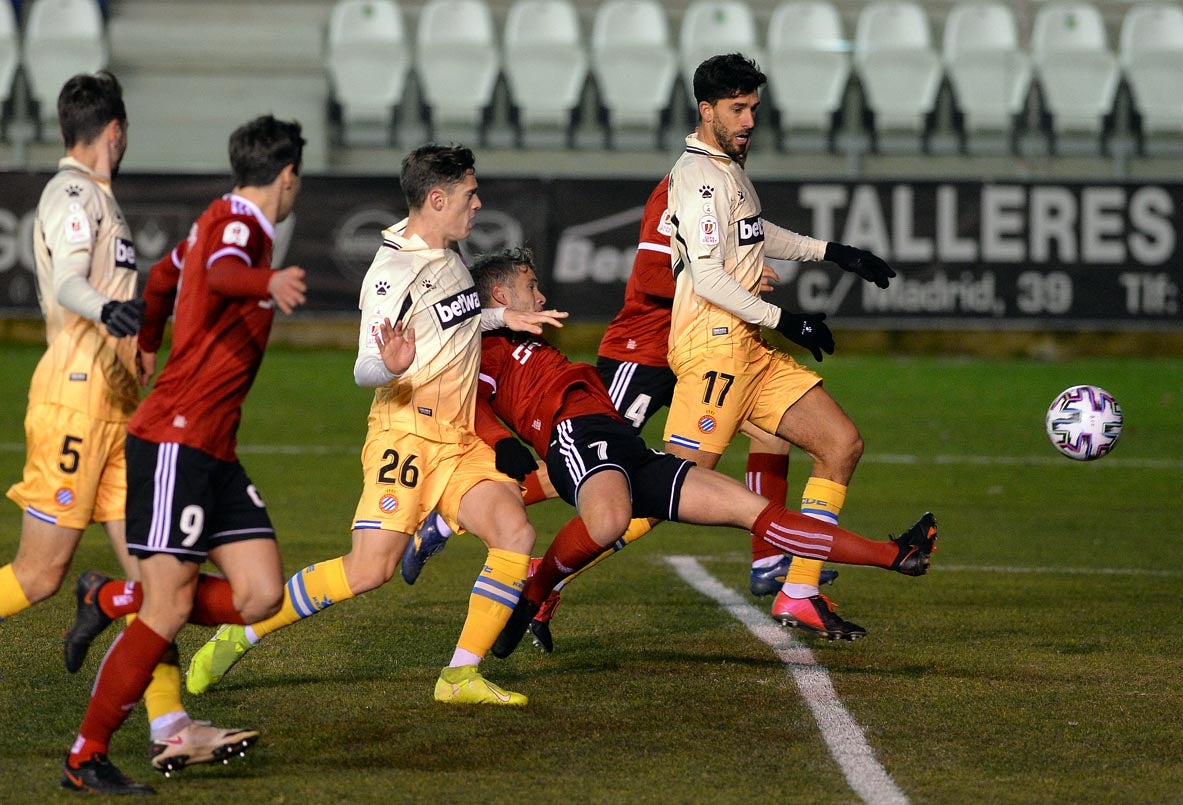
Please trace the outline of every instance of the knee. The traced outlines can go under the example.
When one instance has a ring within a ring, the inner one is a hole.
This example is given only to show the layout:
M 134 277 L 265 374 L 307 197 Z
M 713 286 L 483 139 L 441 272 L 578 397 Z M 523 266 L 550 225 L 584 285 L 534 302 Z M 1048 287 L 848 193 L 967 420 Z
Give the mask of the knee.
M 344 569 L 347 583 L 353 594 L 359 595 L 382 586 L 392 578 L 401 558 L 402 552 L 382 551 L 379 555 L 358 556 L 352 553 L 344 557 Z
M 253 623 L 273 616 L 280 610 L 283 600 L 283 586 L 267 585 L 254 585 L 248 590 L 241 592 L 235 591 L 234 595 L 236 608 L 246 623 Z
M 621 510 L 601 514 L 592 521 L 584 520 L 592 541 L 603 547 L 611 545 L 623 535 L 627 529 L 631 520 L 631 511 Z
M 862 457 L 864 450 L 864 442 L 860 432 L 856 428 L 847 443 L 847 459 L 851 466 L 856 465 Z
M 488 548 L 526 554 L 532 551 L 536 538 L 536 533 L 532 526 L 526 518 L 523 511 L 521 519 L 504 527 L 492 529 L 485 535 L 483 540 Z
M 25 562 L 13 561 L 13 571 L 24 595 L 31 605 L 36 604 L 49 598 L 56 594 L 61 587 L 68 569 L 68 564 L 49 563 L 42 566 L 34 567 Z

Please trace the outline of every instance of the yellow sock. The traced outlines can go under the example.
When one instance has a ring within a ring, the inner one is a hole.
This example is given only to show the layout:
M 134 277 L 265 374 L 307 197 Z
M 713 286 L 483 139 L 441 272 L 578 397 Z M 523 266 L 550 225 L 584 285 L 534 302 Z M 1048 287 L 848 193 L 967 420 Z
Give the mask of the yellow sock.
M 16 578 L 12 564 L 8 564 L 0 568 L 0 619 L 7 618 L 29 608 L 31 604 Z
M 614 549 L 618 550 L 640 538 L 651 531 L 653 527 L 648 518 L 635 518 L 630 521 L 629 525 L 624 534 L 614 545 Z
M 285 585 L 284 598 L 280 611 L 270 618 L 250 625 L 251 630 L 259 638 L 298 621 L 316 614 L 334 604 L 355 597 L 347 582 L 342 556 L 304 568 L 291 577 Z
M 474 585 L 469 601 L 468 613 L 456 647 L 479 657 L 484 657 L 504 627 L 510 615 L 520 598 L 526 577 L 529 559 L 529 555 L 498 549 L 490 549 L 483 568 Z
M 846 497 L 847 487 L 832 481 L 810 476 L 804 489 L 801 504 L 801 514 L 832 524 L 836 525 Z M 786 584 L 800 584 L 814 588 L 816 594 L 823 565 L 821 561 L 794 556 L 786 578 Z
M 144 693 L 143 699 L 149 722 L 173 713 L 186 713 L 181 698 L 182 673 L 179 664 L 179 656 L 174 643 L 167 651 L 153 671 L 151 680 Z M 135 614 L 125 617 L 129 626 L 135 618 Z
M 565 578 L 556 586 L 555 590 L 560 590 L 580 575 L 651 531 L 653 527 L 647 518 L 633 518 L 625 532 L 613 545 L 598 556 L 591 562 Z

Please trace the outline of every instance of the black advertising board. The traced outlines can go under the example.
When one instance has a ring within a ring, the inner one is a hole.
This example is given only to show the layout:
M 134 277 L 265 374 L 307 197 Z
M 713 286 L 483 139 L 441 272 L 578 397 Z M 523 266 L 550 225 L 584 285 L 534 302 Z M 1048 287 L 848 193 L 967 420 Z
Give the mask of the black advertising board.
M 782 279 L 771 300 L 796 311 L 825 311 L 845 328 L 938 329 L 1183 330 L 1179 306 L 1183 272 L 1183 184 L 887 181 L 867 182 L 756 182 L 766 219 L 796 231 L 869 248 L 889 261 L 901 275 L 884 291 L 826 264 L 773 263 Z M 655 182 L 636 180 L 544 180 L 480 178 L 481 209 L 472 235 L 462 248 L 466 255 L 523 243 L 536 250 L 548 305 L 569 310 L 576 321 L 607 321 L 619 308 L 636 245 L 641 210 Z M 354 314 L 359 283 L 379 243 L 381 230 L 406 214 L 396 177 L 306 176 L 283 264 L 299 264 L 309 271 L 310 299 L 304 315 Z M 187 234 L 190 224 L 213 197 L 229 188 L 224 176 L 140 175 L 119 176 L 115 191 L 132 226 L 141 272 Z M 49 174 L 0 174 L 0 306 L 8 315 L 37 315 L 32 263 L 32 231 L 36 202 Z

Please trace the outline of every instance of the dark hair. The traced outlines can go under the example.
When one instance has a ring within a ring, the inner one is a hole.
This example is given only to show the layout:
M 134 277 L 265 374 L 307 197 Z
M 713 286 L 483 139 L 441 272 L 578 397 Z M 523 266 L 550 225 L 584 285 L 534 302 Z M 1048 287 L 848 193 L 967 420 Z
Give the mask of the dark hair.
M 420 147 L 408 154 L 401 163 L 400 184 L 410 210 L 421 209 L 430 191 L 436 187 L 454 185 L 462 181 L 467 174 L 475 170 L 475 158 L 471 150 L 463 146 L 430 144 Z
M 229 156 L 235 187 L 261 187 L 271 184 L 287 165 L 293 165 L 295 172 L 299 173 L 302 162 L 302 151 L 306 142 L 301 135 L 301 125 L 297 122 L 281 121 L 270 115 L 263 115 L 237 128 L 229 137 Z
M 67 80 L 60 91 L 57 102 L 58 116 L 65 147 L 69 149 L 80 143 L 85 144 L 94 141 L 108 124 L 114 120 L 126 124 L 127 116 L 120 84 L 114 75 L 105 69 L 93 74 L 78 74 Z
M 469 269 L 483 305 L 491 300 L 493 287 L 499 284 L 506 285 L 512 282 L 520 266 L 535 269 L 533 253 L 529 248 L 519 247 L 481 255 L 476 258 Z
M 730 98 L 755 92 L 766 83 L 767 78 L 754 61 L 737 52 L 710 57 L 696 68 L 693 78 L 693 89 L 696 103 L 707 102 L 713 104 L 721 99 Z

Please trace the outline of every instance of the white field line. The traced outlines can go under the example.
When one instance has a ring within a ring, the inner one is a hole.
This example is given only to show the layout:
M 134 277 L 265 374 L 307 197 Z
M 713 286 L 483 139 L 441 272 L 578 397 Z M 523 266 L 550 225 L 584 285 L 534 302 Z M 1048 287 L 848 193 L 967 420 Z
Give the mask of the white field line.
M 906 454 L 875 454 L 862 456 L 859 463 L 901 465 L 918 465 L 922 464 L 939 465 L 995 466 L 1050 466 L 1068 469 L 1082 464 L 1057 455 L 1045 456 L 1005 456 L 953 455 L 921 456 Z M 361 442 L 356 445 L 292 445 L 238 444 L 238 453 L 252 455 L 338 455 L 360 454 Z M 1107 455 L 1103 461 L 1088 462 L 1093 466 L 1115 469 L 1159 469 L 1168 470 L 1183 469 L 1183 459 L 1156 458 L 1132 459 Z M 22 443 L 0 443 L 0 452 L 24 452 L 26 446 Z
M 814 716 L 824 741 L 851 788 L 867 805 L 906 805 L 909 800 L 876 758 L 861 728 L 838 699 L 826 668 L 818 663 L 812 651 L 793 638 L 790 632 L 771 621 L 764 612 L 749 604 L 737 593 L 714 578 L 693 556 L 672 556 L 665 559 L 686 582 L 699 592 L 715 601 L 760 640 L 769 646 L 791 675 Z

